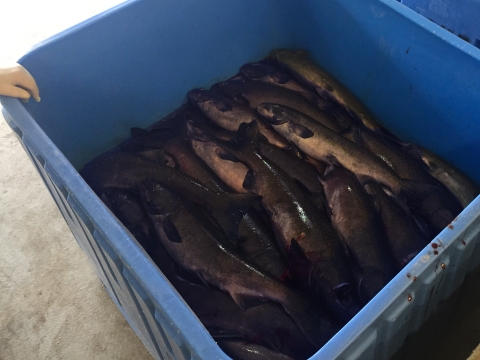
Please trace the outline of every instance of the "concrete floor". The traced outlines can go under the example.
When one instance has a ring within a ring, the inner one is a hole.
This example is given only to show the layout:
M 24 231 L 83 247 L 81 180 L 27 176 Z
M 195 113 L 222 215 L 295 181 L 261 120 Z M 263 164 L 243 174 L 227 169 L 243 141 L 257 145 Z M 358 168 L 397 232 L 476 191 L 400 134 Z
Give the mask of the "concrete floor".
M 25 359 L 153 359 L 111 300 L 84 254 L 80 249 L 45 186 L 9 127 L 0 114 L 0 243 L 2 247 L 0 254 L 0 360 Z M 85 0 L 81 2 L 65 2 L 46 0 L 39 2 L 1 2 L 0 7 L 1 18 L 0 25 L 0 63 L 14 62 L 34 44 L 56 33 L 121 2 L 117 0 Z
M 109 297 L 95 274 L 86 257 L 81 251 L 47 190 L 13 134 L 0 116 L 0 243 L 2 247 L 0 254 L 0 360 L 27 359 L 152 359 L 149 354 Z M 64 2 L 52 0 L 45 0 L 41 2 L 10 2 L 0 4 L 0 12 L 3 16 L 0 22 L 0 63 L 14 62 L 32 45 L 54 34 L 121 2 L 120 0 L 85 0 L 81 2 Z M 440 341 L 431 355 L 437 359 L 460 358 L 454 355 L 456 347 L 470 335 L 468 350 L 461 358 L 466 358 L 480 338 L 478 320 L 480 316 L 479 304 L 468 304 L 474 319 L 465 320 L 455 317 L 455 321 L 448 324 L 449 329 L 456 337 L 447 342 Z M 480 347 L 469 359 L 480 360 Z

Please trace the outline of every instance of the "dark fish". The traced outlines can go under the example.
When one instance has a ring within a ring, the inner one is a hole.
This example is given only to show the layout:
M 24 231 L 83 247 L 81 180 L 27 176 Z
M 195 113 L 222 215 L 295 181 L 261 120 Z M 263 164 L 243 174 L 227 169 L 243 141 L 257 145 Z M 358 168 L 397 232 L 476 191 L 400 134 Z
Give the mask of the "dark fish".
M 331 100 L 335 101 L 342 105 L 352 114 L 357 116 L 361 119 L 365 126 L 375 131 L 379 126 L 368 110 L 347 88 L 331 75 L 312 61 L 309 57 L 307 51 L 296 51 L 279 49 L 271 52 L 269 56 L 277 61 L 283 67 L 289 70 L 292 76 L 299 82 L 308 86 L 317 91 L 319 95 Z
M 308 195 L 285 173 L 272 162 L 263 157 L 257 147 L 256 136 L 257 132 L 256 121 L 249 124 L 242 124 L 239 131 L 239 137 L 232 144 L 218 143 L 249 166 L 250 170 L 244 183 L 244 187 L 262 196 L 262 204 L 270 214 L 273 229 L 281 250 L 289 261 L 291 270 L 294 274 L 304 285 L 311 289 L 316 296 L 321 297 L 330 308 L 346 320 L 355 314 L 358 309 L 355 297 L 352 290 L 352 278 L 342 246 L 329 221 L 326 214 L 321 211 L 308 199 Z
M 260 82 L 245 80 L 237 80 L 233 81 L 228 81 L 211 86 L 217 91 L 222 92 L 228 96 L 236 100 L 247 103 L 251 108 L 256 109 L 261 103 L 272 103 L 279 104 L 290 107 L 307 115 L 335 132 L 339 132 L 343 130 L 337 122 L 301 95 L 296 92 L 273 85 Z
M 375 207 L 381 216 L 392 254 L 399 268 L 403 268 L 408 263 L 427 245 L 429 241 L 425 235 L 417 225 L 412 217 L 408 214 L 391 198 L 386 194 L 378 184 L 374 183 L 369 183 L 364 185 L 368 194 L 372 195 Z
M 196 89 L 189 91 L 188 96 L 189 101 L 196 105 L 201 111 L 217 125 L 228 131 L 236 132 L 242 123 L 249 123 L 255 119 L 259 124 L 260 132 L 268 142 L 281 148 L 285 148 L 290 147 L 288 143 L 272 129 L 268 127 L 256 111 L 248 106 L 240 104 L 227 97 L 212 90 Z
M 100 196 L 102 200 L 130 232 L 145 250 L 149 255 L 158 241 L 155 230 L 146 212 L 141 204 L 140 198 L 131 191 L 112 188 L 103 190 Z
M 303 334 L 295 323 L 285 312 L 282 307 L 274 303 L 267 301 L 263 304 L 242 310 L 237 305 L 227 293 L 197 283 L 186 274 L 181 272 L 163 247 L 159 244 L 150 255 L 153 260 L 214 338 L 218 341 L 224 337 L 234 337 L 265 345 L 292 356 L 306 358 L 312 355 L 316 350 Z
M 203 160 L 228 187 L 234 191 L 240 193 L 249 193 L 243 186 L 244 181 L 249 169 L 247 166 L 231 155 L 230 155 L 220 147 L 204 135 L 201 129 L 196 127 L 192 124 L 188 126 L 190 130 L 189 135 L 192 147 L 197 156 Z
M 326 315 L 308 299 L 258 270 L 255 266 L 244 259 L 233 251 L 228 244 L 217 238 L 204 227 L 202 220 L 189 209 L 187 201 L 174 195 L 161 186 L 159 182 L 152 182 L 144 183 L 141 192 L 141 196 L 152 220 L 163 245 L 176 263 L 199 278 L 206 284 L 212 285 L 228 293 L 239 307 L 245 309 L 268 300 L 278 303 L 292 318 L 313 345 L 320 347 L 331 337 L 332 324 Z
M 246 255 L 249 260 L 277 280 L 284 281 L 289 278 L 289 274 L 288 269 L 277 245 L 274 235 L 270 229 L 265 226 L 263 222 L 255 211 L 251 210 L 244 217 L 240 223 L 238 232 L 239 236 L 238 247 L 241 252 Z
M 370 300 L 394 277 L 393 259 L 387 247 L 387 239 L 383 229 L 381 220 L 362 186 L 351 172 L 343 168 L 330 166 L 322 178 L 326 199 L 331 211 L 331 222 L 346 247 L 351 253 L 362 272 L 359 287 L 361 298 L 365 303 Z
M 267 144 L 259 143 L 261 155 L 268 159 L 279 167 L 287 174 L 298 182 L 300 187 L 305 188 L 309 194 L 312 201 L 321 209 L 323 209 L 325 205 L 325 200 L 323 192 L 323 187 L 318 179 L 318 173 L 315 168 L 299 158 L 294 156 L 289 153 Z
M 460 170 L 432 152 L 426 149 L 416 145 L 403 143 L 401 148 L 406 151 L 412 156 L 419 159 L 425 163 L 430 174 L 439 181 L 456 197 L 463 207 L 468 206 L 480 193 L 480 188 Z
M 99 195 L 104 188 L 136 189 L 146 178 L 156 180 L 165 186 L 186 197 L 198 205 L 204 206 L 230 238 L 236 238 L 239 223 L 246 211 L 258 201 L 258 197 L 253 194 L 242 194 L 220 193 L 212 191 L 207 188 L 194 179 L 170 167 L 135 154 L 114 152 L 102 154 L 84 166 L 80 173 L 93 190 Z
M 402 182 L 398 175 L 380 159 L 369 152 L 319 123 L 310 118 L 304 114 L 284 106 L 272 104 L 263 104 L 258 107 L 259 113 L 272 123 L 273 128 L 299 148 L 304 153 L 318 160 L 329 163 L 333 160 L 352 172 L 364 183 L 366 179 L 377 181 L 388 187 L 396 195 L 400 194 L 402 190 Z
M 413 158 L 404 152 L 398 145 L 366 128 L 358 127 L 355 130 L 358 134 L 359 145 L 367 149 L 381 159 L 398 174 L 401 178 L 439 186 L 439 182 L 427 173 L 426 169 L 423 163 Z
M 217 342 L 224 352 L 234 360 L 294 360 L 294 358 L 263 346 L 254 343 L 250 343 L 243 340 L 235 339 L 217 339 Z
M 274 237 L 270 230 L 265 226 L 254 210 L 250 210 L 242 219 L 239 226 L 239 236 L 238 247 L 250 260 L 266 272 L 275 278 L 282 281 L 288 277 L 288 270 L 280 253 L 275 243 Z M 197 154 L 219 177 L 223 179 L 228 186 L 235 191 L 240 192 L 249 192 L 242 187 L 246 176 L 249 169 L 242 163 L 235 159 L 235 161 L 229 160 L 228 154 L 224 150 L 208 139 L 201 129 L 190 123 L 187 126 L 189 130 L 188 136 L 194 149 Z
M 240 70 L 243 75 L 248 78 L 255 81 L 259 81 L 282 87 L 299 93 L 323 110 L 331 107 L 333 103 L 319 96 L 297 82 L 287 74 L 272 66 L 262 63 L 250 63 L 242 66 Z
M 222 184 L 222 181 L 207 167 L 202 163 L 191 149 L 186 142 L 186 138 L 184 134 L 180 137 L 176 137 L 166 142 L 164 146 L 165 152 L 171 155 L 176 161 L 179 170 L 197 180 L 206 187 L 211 190 L 217 192 L 221 192 L 226 190 L 226 185 Z

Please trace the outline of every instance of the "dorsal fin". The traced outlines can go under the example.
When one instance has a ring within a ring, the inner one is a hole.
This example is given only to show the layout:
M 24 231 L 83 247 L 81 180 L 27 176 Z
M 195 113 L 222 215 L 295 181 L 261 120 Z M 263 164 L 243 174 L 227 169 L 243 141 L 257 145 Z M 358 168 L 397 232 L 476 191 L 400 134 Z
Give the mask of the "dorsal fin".
M 242 123 L 239 128 L 237 137 L 231 141 L 231 143 L 237 151 L 253 151 L 257 149 L 258 145 L 258 136 L 259 132 L 257 120 L 254 120 L 249 123 Z

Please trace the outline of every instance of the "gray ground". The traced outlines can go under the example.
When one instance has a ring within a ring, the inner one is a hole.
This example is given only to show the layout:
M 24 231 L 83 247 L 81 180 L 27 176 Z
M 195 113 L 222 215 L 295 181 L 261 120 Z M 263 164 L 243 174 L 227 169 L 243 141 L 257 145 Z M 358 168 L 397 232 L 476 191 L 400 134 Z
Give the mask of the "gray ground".
M 113 303 L 95 274 L 87 258 L 80 249 L 46 188 L 9 127 L 0 114 L 0 243 L 1 247 L 0 256 L 0 360 L 27 359 L 153 359 Z M 0 63 L 13 62 L 32 45 L 121 1 L 117 0 L 85 1 L 76 3 L 49 0 L 40 2 L 0 2 Z

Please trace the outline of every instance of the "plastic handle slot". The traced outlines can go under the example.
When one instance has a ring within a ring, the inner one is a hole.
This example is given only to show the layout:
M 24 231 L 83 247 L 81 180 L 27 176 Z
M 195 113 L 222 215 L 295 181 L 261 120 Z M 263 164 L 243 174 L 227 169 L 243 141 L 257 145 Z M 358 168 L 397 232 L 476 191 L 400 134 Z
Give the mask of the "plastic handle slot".
M 125 267 L 124 267 L 122 272 L 128 282 L 132 288 L 134 294 L 143 314 L 145 317 L 145 323 L 150 340 L 157 353 L 161 354 L 165 358 L 178 358 L 173 356 L 173 351 L 170 343 L 161 324 L 155 319 L 155 308 L 152 302 L 143 289 L 134 275 Z M 161 340 L 160 344 L 156 341 Z

